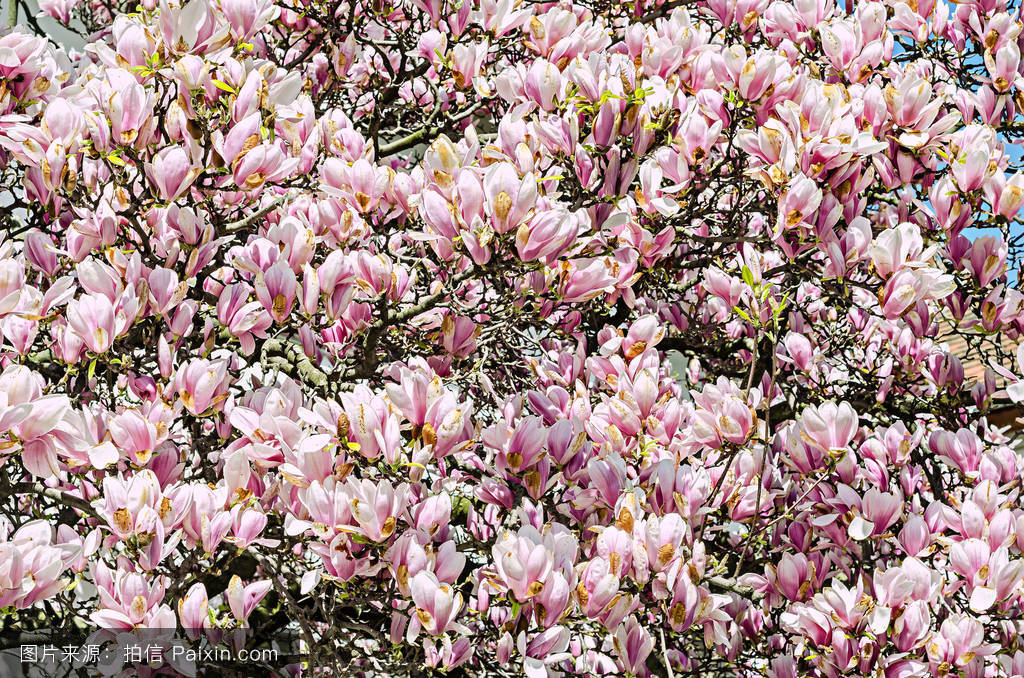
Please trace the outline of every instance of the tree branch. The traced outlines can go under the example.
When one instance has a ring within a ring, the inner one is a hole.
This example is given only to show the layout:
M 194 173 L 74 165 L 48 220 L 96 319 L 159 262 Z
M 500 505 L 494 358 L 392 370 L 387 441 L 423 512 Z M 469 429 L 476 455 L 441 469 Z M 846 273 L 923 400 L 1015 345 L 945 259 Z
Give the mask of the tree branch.
M 280 196 L 264 207 L 258 210 L 252 214 L 240 220 L 230 223 L 224 227 L 224 233 L 231 234 L 242 231 L 255 222 L 286 203 L 290 196 L 286 194 Z
M 10 492 L 15 495 L 24 494 L 37 494 L 57 501 L 69 507 L 80 511 L 94 518 L 101 518 L 90 502 L 65 492 L 52 488 L 47 487 L 40 482 L 22 482 L 10 486 Z

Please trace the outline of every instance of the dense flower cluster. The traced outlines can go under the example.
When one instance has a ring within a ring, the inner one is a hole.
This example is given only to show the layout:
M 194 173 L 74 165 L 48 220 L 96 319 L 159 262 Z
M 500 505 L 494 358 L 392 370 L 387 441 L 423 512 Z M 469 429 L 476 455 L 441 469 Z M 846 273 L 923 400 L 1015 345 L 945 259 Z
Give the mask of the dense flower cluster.
M 1024 677 L 1024 465 L 1010 428 L 1024 385 L 1012 348 L 1024 331 L 1024 303 L 1015 266 L 1022 248 L 1024 93 L 1021 6 L 1001 0 L 863 0 L 836 5 L 832 0 L 345 0 L 40 1 L 43 12 L 86 32 L 84 51 L 64 50 L 22 27 L 0 32 L 0 313 L 0 601 L 5 635 L 46 628 L 179 629 L 190 638 L 241 626 L 255 648 L 292 632 L 304 641 L 304 675 L 395 675 L 431 669 L 500 675 Z M 201 669 L 151 661 L 124 673 Z

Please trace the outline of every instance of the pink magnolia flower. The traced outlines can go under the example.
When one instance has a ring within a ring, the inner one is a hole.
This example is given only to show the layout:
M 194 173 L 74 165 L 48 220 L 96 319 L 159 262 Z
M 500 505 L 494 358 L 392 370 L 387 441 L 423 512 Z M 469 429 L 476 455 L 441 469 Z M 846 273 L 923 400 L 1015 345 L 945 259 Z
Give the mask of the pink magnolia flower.
M 79 3 L 74 0 L 60 0 L 56 1 L 50 0 L 44 0 L 39 6 L 41 10 L 62 23 L 67 24 L 70 20 L 70 13 Z
M 897 493 L 884 493 L 875 488 L 871 488 L 865 493 L 861 502 L 860 512 L 854 517 L 849 527 L 850 536 L 856 540 L 863 540 L 882 533 L 899 518 L 903 503 L 903 498 Z
M 559 663 L 572 658 L 572 654 L 568 652 L 570 642 L 568 629 L 562 626 L 558 626 L 544 630 L 528 641 L 525 632 L 519 635 L 517 641 L 517 649 L 523 657 L 523 673 L 530 678 L 539 678 L 549 675 L 548 667 L 555 666 Z
M 476 649 L 470 638 L 463 637 L 453 640 L 447 635 L 442 635 L 440 642 L 440 650 L 433 644 L 425 643 L 424 650 L 427 665 L 436 668 L 441 668 L 448 670 L 455 668 L 469 661 L 473 658 Z
M 567 532 L 548 529 L 543 534 L 532 525 L 523 525 L 515 535 L 509 531 L 504 531 L 492 549 L 496 579 L 496 583 L 510 590 L 517 600 L 525 602 L 543 592 L 550 572 L 558 572 L 568 576 L 576 556 L 576 542 Z
M 265 338 L 267 329 L 273 324 L 273 320 L 266 310 L 266 305 L 260 301 L 249 301 L 249 296 L 253 289 L 245 283 L 235 283 L 222 292 L 217 304 L 217 315 L 219 322 L 227 328 L 231 335 L 239 339 L 243 352 L 248 355 L 255 351 L 255 338 Z M 275 300 L 271 299 L 270 308 L 273 308 Z
M 271 317 L 277 322 L 283 322 L 290 314 L 296 297 L 297 287 L 297 279 L 295 273 L 284 261 L 279 259 L 276 263 L 264 272 L 257 272 L 255 287 L 257 297 Z
M 265 24 L 273 20 L 278 16 L 280 9 L 267 0 L 262 0 L 255 2 L 248 0 L 220 0 L 219 7 L 231 25 L 232 35 L 239 42 L 249 41 Z
M 210 361 L 203 359 L 195 359 L 177 369 L 175 380 L 176 389 L 186 410 L 192 414 L 197 416 L 201 415 L 226 397 L 228 375 L 227 370 L 227 363 L 223 361 Z
M 349 441 L 357 445 L 358 453 L 368 459 L 374 459 L 383 454 L 386 460 L 393 462 L 397 457 L 397 450 L 400 440 L 399 420 L 390 412 L 389 406 L 383 398 L 364 387 L 357 387 L 352 393 L 343 395 L 341 400 L 349 423 L 348 436 Z
M 697 441 L 711 447 L 719 447 L 725 442 L 740 445 L 745 443 L 753 433 L 756 416 L 733 383 L 721 377 L 715 385 L 707 384 L 700 393 L 692 392 L 693 397 L 698 406 L 695 415 L 693 434 Z M 749 399 L 756 402 L 760 397 L 755 388 Z
M 33 476 L 48 477 L 61 474 L 58 462 L 57 448 L 52 434 L 70 413 L 71 407 L 69 397 L 62 395 L 50 395 L 33 399 L 29 411 L 20 410 L 16 411 L 19 418 L 23 411 L 26 416 L 18 423 L 13 425 L 11 429 L 22 443 L 22 460 L 26 468 Z
M 828 402 L 816 407 L 807 407 L 802 411 L 800 419 L 800 428 L 806 444 L 827 454 L 845 451 L 857 432 L 858 416 L 850 404 L 845 402 L 838 404 Z
M 943 670 L 963 669 L 993 652 L 995 648 L 992 644 L 984 644 L 984 629 L 979 621 L 958 613 L 945 620 L 927 644 L 927 651 L 931 671 L 935 674 Z
M 272 587 L 271 580 L 261 580 L 245 585 L 237 575 L 232 575 L 225 595 L 232 613 L 239 622 L 244 624 L 252 612 L 260 603 Z
M 518 600 L 525 602 L 542 591 L 547 577 L 553 566 L 553 555 L 543 542 L 541 536 L 534 528 L 529 526 L 521 528 L 517 536 L 507 531 L 495 545 L 492 553 L 497 573 L 502 583 L 511 590 Z
M 255 543 L 269 545 L 273 542 L 269 540 L 259 539 L 260 535 L 266 527 L 268 520 L 264 512 L 253 509 L 243 509 L 239 504 L 232 508 L 231 513 L 233 517 L 232 526 L 232 536 L 225 539 L 234 543 L 240 548 L 246 548 Z
M 999 277 L 1004 273 L 1007 254 L 1006 244 L 1001 238 L 990 236 L 983 236 L 972 243 L 969 260 L 965 263 L 977 279 L 980 287 L 986 287 L 995 279 Z
M 199 635 L 199 630 L 209 628 L 211 623 L 208 612 L 209 608 L 209 601 L 205 586 L 200 582 L 196 582 L 178 602 L 178 617 L 181 625 L 189 638 L 195 640 Z
M 161 421 L 155 423 L 145 418 L 138 409 L 129 409 L 120 415 L 109 420 L 108 427 L 111 438 L 120 451 L 129 453 L 136 464 L 143 465 L 147 463 L 157 446 L 167 438 L 167 426 Z
M 994 175 L 992 179 L 986 186 L 987 192 L 991 195 L 990 199 L 995 207 L 996 213 L 1008 219 L 1013 219 L 1024 205 L 1024 173 L 1018 172 L 1008 179 L 1000 172 Z
M 455 621 L 464 604 L 462 594 L 457 592 L 448 584 L 440 583 L 430 571 L 421 571 L 414 576 L 410 583 L 413 601 L 416 607 L 412 615 L 407 634 L 408 639 L 415 639 L 421 629 L 430 635 L 440 635 L 449 630 L 458 632 L 463 629 Z
M 176 627 L 176 618 L 172 608 L 162 603 L 165 593 L 165 583 L 161 577 L 148 578 L 144 575 L 119 568 L 113 570 L 101 562 L 96 565 L 94 574 L 99 598 L 99 607 L 89 618 L 98 626 L 105 629 L 128 630 L 139 628 L 170 629 Z
M 290 175 L 298 165 L 299 159 L 287 157 L 279 146 L 263 143 L 241 154 L 233 164 L 233 177 L 236 185 L 245 190 L 255 190 L 260 188 L 268 181 L 277 181 Z
M 766 576 L 775 586 L 780 594 L 786 599 L 794 601 L 800 601 L 808 599 L 813 593 L 815 585 L 816 573 L 815 564 L 802 553 L 794 555 L 788 553 L 783 555 L 777 567 L 769 565 L 765 567 Z
M 645 661 L 654 648 L 654 639 L 646 629 L 638 623 L 635 617 L 629 617 L 617 630 L 613 638 L 615 648 L 628 673 L 639 674 L 645 669 Z
M 66 586 L 66 581 L 59 579 L 67 567 L 65 553 L 54 543 L 52 527 L 44 520 L 28 521 L 11 535 L 4 535 L 0 542 L 0 600 L 6 608 L 12 606 L 18 609 L 24 609 L 54 595 Z
M 395 532 L 398 518 L 405 512 L 408 501 L 409 486 L 404 483 L 396 487 L 383 479 L 375 486 L 371 481 L 350 479 L 345 487 L 350 497 L 350 505 L 353 518 L 359 526 L 359 532 L 371 540 L 377 542 L 387 541 Z
M 188 289 L 187 284 L 179 284 L 177 273 L 172 270 L 164 268 L 156 268 L 150 274 L 148 280 L 150 293 L 153 298 L 155 310 L 160 314 L 164 314 L 182 302 Z
M 107 296 L 96 294 L 82 296 L 79 300 L 73 301 L 68 304 L 67 316 L 69 325 L 82 339 L 88 349 L 96 353 L 103 353 L 109 350 L 118 334 L 115 324 L 115 310 L 114 305 Z
M 488 168 L 483 181 L 485 202 L 494 232 L 500 234 L 518 228 L 533 208 L 537 197 L 537 186 L 535 177 L 530 173 L 521 178 L 515 167 L 510 163 L 498 163 Z
M 186 191 L 200 172 L 194 167 L 187 151 L 179 146 L 169 146 L 160 151 L 153 159 L 152 163 L 147 165 L 147 174 L 159 193 L 161 199 L 173 202 Z
M 976 475 L 979 468 L 982 452 L 982 442 L 975 433 L 967 429 L 961 429 L 955 433 L 947 431 L 937 431 L 929 439 L 929 447 L 932 452 L 946 458 L 962 472 L 969 475 Z

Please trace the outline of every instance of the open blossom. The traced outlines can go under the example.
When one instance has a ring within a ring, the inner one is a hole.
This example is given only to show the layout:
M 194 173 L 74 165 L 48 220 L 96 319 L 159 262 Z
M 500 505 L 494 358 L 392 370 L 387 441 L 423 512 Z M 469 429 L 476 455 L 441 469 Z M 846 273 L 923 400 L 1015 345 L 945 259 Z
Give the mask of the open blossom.
M 54 595 L 66 585 L 66 580 L 60 579 L 68 566 L 66 553 L 53 538 L 51 526 L 44 521 L 39 520 L 26 523 L 13 533 L 0 540 L 0 551 L 3 555 L 0 568 L 0 599 L 6 607 L 12 606 L 17 609 L 27 608 Z
M 88 349 L 96 353 L 102 353 L 109 350 L 116 338 L 114 305 L 105 295 L 87 295 L 77 301 L 68 305 L 68 321 L 73 330 L 81 337 Z
M 846 449 L 855 435 L 858 422 L 858 415 L 848 403 L 826 403 L 816 408 L 812 407 L 806 408 L 801 415 L 800 426 L 806 443 L 827 453 L 840 452 Z
M 211 362 L 203 359 L 197 359 L 177 371 L 176 385 L 182 402 L 185 408 L 193 414 L 200 414 L 208 409 L 219 395 L 221 400 L 226 389 L 227 365 L 222 361 Z
M 416 609 L 408 631 L 414 638 L 419 627 L 431 635 L 439 635 L 450 628 L 464 605 L 462 595 L 454 591 L 450 585 L 441 583 L 429 572 L 421 572 L 412 578 L 410 585 Z
M 544 544 L 535 529 L 525 528 L 520 535 L 506 534 L 502 540 L 495 545 L 495 564 L 503 583 L 510 588 L 518 600 L 525 601 L 543 591 L 544 585 L 553 565 L 553 555 Z
M 645 661 L 654 648 L 655 642 L 649 633 L 638 623 L 636 619 L 631 617 L 619 627 L 614 637 L 615 648 L 627 670 L 632 673 L 639 673 Z
M 241 343 L 243 351 L 248 354 L 255 350 L 255 338 L 265 338 L 267 330 L 273 322 L 264 305 L 259 300 L 248 301 L 252 290 L 246 283 L 237 283 L 222 292 L 217 305 L 217 318 Z M 271 309 L 275 302 L 271 301 Z
M 872 487 L 862 498 L 860 513 L 853 518 L 849 528 L 851 538 L 862 540 L 882 532 L 898 519 L 903 498 L 898 494 L 883 493 Z
M 127 629 L 142 628 L 168 629 L 175 627 L 175 615 L 169 606 L 163 602 L 166 586 L 162 580 L 150 581 L 142 574 L 128 572 L 122 569 L 112 570 L 102 563 L 96 565 L 95 576 L 99 594 L 100 608 L 90 616 L 92 621 L 102 628 Z
M 706 386 L 702 392 L 693 396 L 699 406 L 695 418 L 694 436 L 700 442 L 716 448 L 724 442 L 742 445 L 751 436 L 756 420 L 756 416 L 739 391 L 729 382 L 721 379 L 717 384 Z
M 352 515 L 366 537 L 374 541 L 385 541 L 396 531 L 398 517 L 405 511 L 409 486 L 403 485 L 396 488 L 383 481 L 376 486 L 368 481 L 349 481 L 348 490 Z

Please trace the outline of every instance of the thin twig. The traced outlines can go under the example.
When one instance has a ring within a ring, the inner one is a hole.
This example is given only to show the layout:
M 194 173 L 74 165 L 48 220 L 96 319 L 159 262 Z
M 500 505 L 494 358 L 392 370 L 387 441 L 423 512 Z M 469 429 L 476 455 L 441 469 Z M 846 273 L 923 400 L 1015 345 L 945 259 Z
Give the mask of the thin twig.
M 272 586 L 284 602 L 289 611 L 294 617 L 306 639 L 308 650 L 311 654 L 315 663 L 319 663 L 318 658 L 316 638 L 308 621 L 289 592 L 287 586 L 283 584 L 284 576 L 272 565 L 271 560 L 253 549 L 249 551 L 259 564 L 267 570 Z
M 668 678 L 675 678 L 673 670 L 668 655 L 664 632 L 663 628 L 659 627 L 659 633 L 663 658 L 668 674 Z

